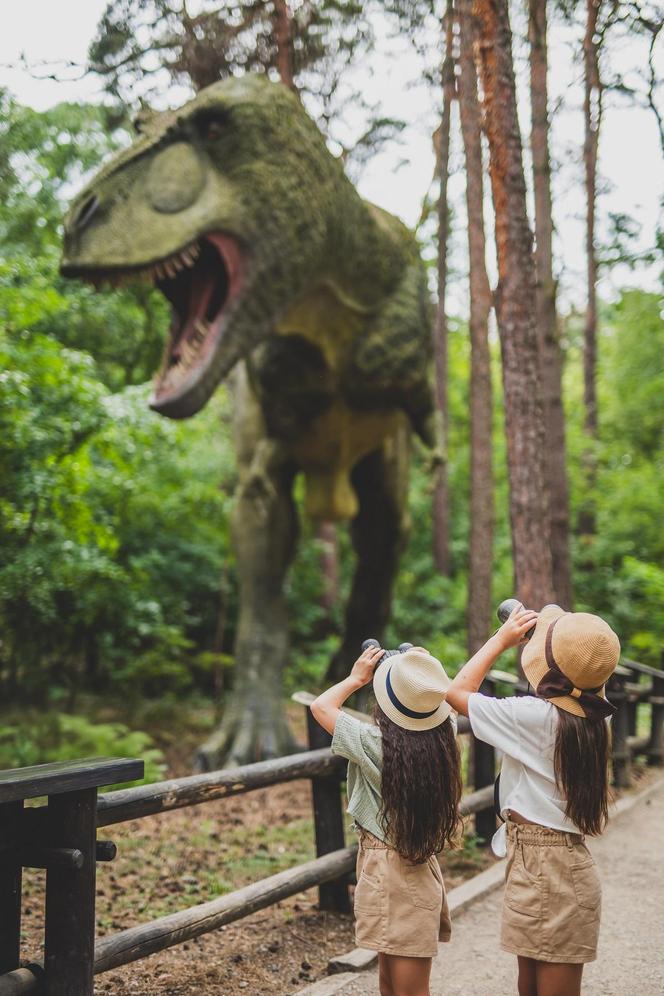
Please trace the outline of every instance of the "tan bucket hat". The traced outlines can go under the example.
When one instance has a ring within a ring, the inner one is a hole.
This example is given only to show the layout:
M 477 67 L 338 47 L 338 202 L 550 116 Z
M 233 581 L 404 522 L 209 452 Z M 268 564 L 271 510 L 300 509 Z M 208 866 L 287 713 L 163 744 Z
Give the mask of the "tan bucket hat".
M 532 637 L 522 653 L 521 663 L 524 673 L 538 696 L 545 698 L 564 711 L 584 718 L 596 718 L 610 715 L 616 710 L 606 701 L 604 686 L 618 664 L 620 653 L 620 639 L 607 623 L 597 615 L 583 612 L 571 613 L 554 604 L 544 607 L 540 613 Z
M 373 689 L 378 704 L 387 717 L 400 727 L 412 731 L 425 731 L 442 724 L 449 716 L 452 710 L 445 700 L 451 682 L 442 665 L 436 658 L 424 651 L 416 648 L 387 658 L 376 669 L 373 680 Z

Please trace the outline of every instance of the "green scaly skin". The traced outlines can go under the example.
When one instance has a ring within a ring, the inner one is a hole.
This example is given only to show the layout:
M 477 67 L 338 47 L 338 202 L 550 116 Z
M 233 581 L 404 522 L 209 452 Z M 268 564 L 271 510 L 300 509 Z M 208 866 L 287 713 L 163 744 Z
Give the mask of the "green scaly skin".
M 413 235 L 395 218 L 361 199 L 297 98 L 286 88 L 255 75 L 211 85 L 179 110 L 156 115 L 143 124 L 136 142 L 109 162 L 75 200 L 66 218 L 62 274 L 98 283 L 140 279 L 154 281 L 174 306 L 174 318 L 151 404 L 156 411 L 173 418 L 189 417 L 201 409 L 219 384 L 232 373 L 237 413 L 236 433 L 240 482 L 234 528 L 239 559 L 241 606 L 236 654 L 239 675 L 238 705 L 205 763 L 229 750 L 233 761 L 281 752 L 290 746 L 278 705 L 267 712 L 251 685 L 269 686 L 269 698 L 279 700 L 280 675 L 287 651 L 283 582 L 297 536 L 290 492 L 295 473 L 305 473 L 308 513 L 321 520 L 363 519 L 370 491 L 384 493 L 385 525 L 393 537 L 377 536 L 372 549 L 358 536 L 358 576 L 386 545 L 397 549 L 401 542 L 404 490 L 395 473 L 403 474 L 409 425 L 431 444 L 431 400 L 427 374 L 430 346 L 426 278 Z M 387 556 L 389 566 L 371 605 L 355 590 L 348 608 L 347 634 L 336 664 L 344 668 L 362 626 L 378 636 L 386 620 L 396 558 Z M 272 588 L 266 596 L 265 558 L 274 565 Z M 279 545 L 268 537 L 276 527 L 283 535 Z M 269 668 L 260 659 L 269 646 L 272 659 Z

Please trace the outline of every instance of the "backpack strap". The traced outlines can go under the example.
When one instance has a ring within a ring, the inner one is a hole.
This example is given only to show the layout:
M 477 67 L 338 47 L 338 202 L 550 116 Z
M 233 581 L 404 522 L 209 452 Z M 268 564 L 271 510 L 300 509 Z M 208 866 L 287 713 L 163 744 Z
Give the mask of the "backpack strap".
M 501 822 L 505 822 L 501 815 L 500 796 L 500 772 L 496 778 L 494 784 L 494 810 L 496 815 L 500 820 Z

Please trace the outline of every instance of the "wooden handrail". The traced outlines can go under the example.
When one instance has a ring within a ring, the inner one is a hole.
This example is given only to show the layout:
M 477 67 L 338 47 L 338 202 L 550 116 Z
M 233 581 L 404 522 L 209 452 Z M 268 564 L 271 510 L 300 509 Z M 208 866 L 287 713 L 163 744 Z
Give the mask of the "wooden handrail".
M 96 825 L 102 827 L 215 800 L 298 779 L 312 780 L 317 858 L 207 902 L 100 939 L 94 949 L 94 966 L 90 943 L 88 972 L 98 974 L 144 957 L 234 921 L 317 884 L 321 890 L 321 908 L 347 909 L 348 878 L 355 862 L 356 846 L 344 848 L 344 833 L 339 785 L 345 774 L 346 760 L 331 753 L 330 739 L 307 712 L 310 751 L 235 768 L 205 773 L 107 793 L 98 797 Z M 626 659 L 617 668 L 610 694 L 621 706 L 614 722 L 614 774 L 617 785 L 629 785 L 629 767 L 634 754 L 646 754 L 651 764 L 664 764 L 664 672 Z M 476 816 L 476 832 L 487 841 L 495 828 L 493 806 L 495 755 L 490 746 L 476 740 L 473 744 L 477 789 L 461 799 L 459 813 Z M 37 964 L 0 975 L 0 996 L 27 996 L 41 992 L 43 967 Z M 52 807 L 22 810 L 27 835 L 39 837 L 51 827 Z M 651 729 L 648 737 L 636 735 L 637 704 L 644 700 L 652 706 Z M 527 688 L 519 677 L 508 672 L 495 671 L 490 674 L 491 685 L 506 681 L 517 693 Z M 22 864 L 48 863 L 36 850 L 15 849 Z M 70 846 L 66 842 L 54 847 L 47 843 L 50 864 Z M 303 706 L 309 706 L 314 697 L 302 691 L 292 697 Z M 372 722 L 372 717 L 354 710 L 344 710 L 364 722 Z M 469 729 L 466 717 L 459 717 L 459 733 Z M 641 673 L 653 680 L 644 683 L 629 679 Z M 12 772 L 8 782 L 20 784 L 20 776 Z M 95 824 L 95 812 L 91 812 L 91 827 Z M 13 796 L 5 805 L 14 806 Z
M 655 678 L 664 679 L 664 671 L 651 666 L 639 663 L 626 658 L 621 658 L 622 665 L 632 671 Z
M 329 749 L 309 751 L 255 763 L 236 768 L 183 777 L 99 795 L 97 809 L 97 826 L 102 827 L 252 791 L 259 788 L 305 778 L 333 776 L 343 777 L 346 763 L 342 758 L 332 755 Z
M 273 875 L 210 901 L 119 932 L 98 942 L 95 948 L 94 971 L 96 975 L 136 960 L 216 929 L 311 887 L 349 874 L 354 869 L 357 847 L 353 846 L 323 856 Z

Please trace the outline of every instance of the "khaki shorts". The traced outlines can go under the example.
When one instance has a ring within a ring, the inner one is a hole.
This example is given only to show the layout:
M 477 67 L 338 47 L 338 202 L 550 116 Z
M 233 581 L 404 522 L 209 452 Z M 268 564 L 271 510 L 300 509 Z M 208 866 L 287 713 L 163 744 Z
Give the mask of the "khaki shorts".
M 507 821 L 508 844 L 506 878 L 501 929 L 501 948 L 514 954 L 546 962 L 565 963 L 584 963 L 596 960 L 601 910 L 601 887 L 594 861 L 585 844 L 583 835 L 566 833 L 530 824 L 517 824 Z
M 386 954 L 430 958 L 436 956 L 438 941 L 450 941 L 451 923 L 442 875 L 437 858 L 433 855 L 424 864 L 415 864 L 401 857 L 395 850 L 365 831 L 360 831 L 360 845 L 357 860 L 357 884 L 355 889 L 354 906 L 356 925 L 356 942 L 358 946 Z

